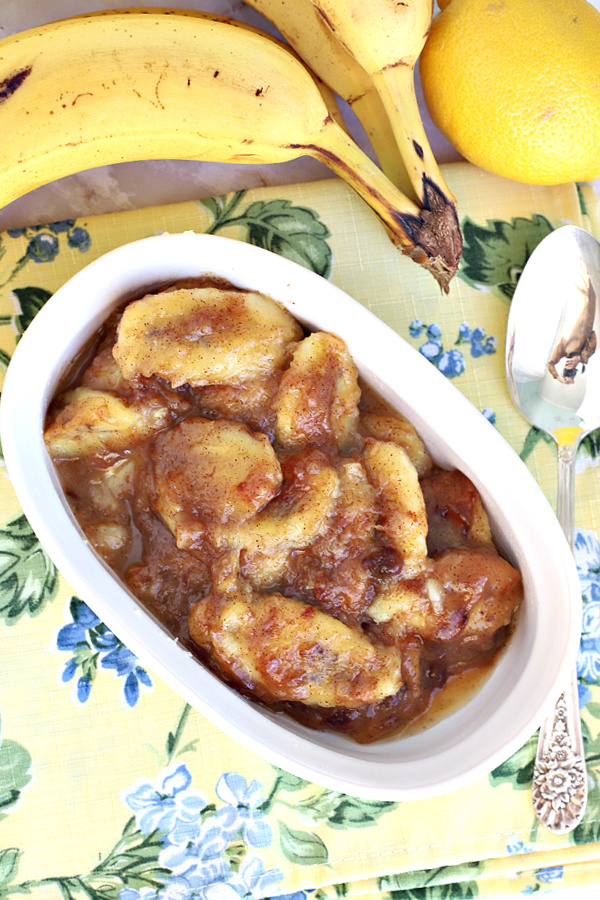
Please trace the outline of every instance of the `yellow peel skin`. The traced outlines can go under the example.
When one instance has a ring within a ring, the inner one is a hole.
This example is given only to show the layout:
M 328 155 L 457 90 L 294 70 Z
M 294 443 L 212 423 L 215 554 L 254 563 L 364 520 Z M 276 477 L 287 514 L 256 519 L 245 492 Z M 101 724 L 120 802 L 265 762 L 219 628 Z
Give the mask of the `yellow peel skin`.
M 396 144 L 392 127 L 386 111 L 372 81 L 362 67 L 338 40 L 310 0 L 244 0 L 273 24 L 314 73 L 351 107 L 363 127 L 383 171 L 399 189 L 417 201 L 401 155 Z
M 0 40 L 0 133 L 11 138 L 0 143 L 0 205 L 6 204 L 33 189 L 60 177 L 97 166 L 141 159 L 185 159 L 237 163 L 277 163 L 308 155 L 320 160 L 351 185 L 378 216 L 395 245 L 432 273 L 445 290 L 456 271 L 459 260 L 446 252 L 417 204 L 405 197 L 333 119 L 312 74 L 285 45 L 258 30 L 221 17 L 193 12 L 148 9 L 118 11 L 63 20 Z
M 424 211 L 428 211 L 436 229 L 437 239 L 446 246 L 446 255 L 453 254 L 459 259 L 462 252 L 462 238 L 454 197 L 444 180 L 430 147 L 421 117 L 415 93 L 414 68 L 427 39 L 433 16 L 433 0 L 368 0 L 309 0 L 335 38 L 366 72 L 376 90 L 392 128 L 395 141 L 419 205 Z

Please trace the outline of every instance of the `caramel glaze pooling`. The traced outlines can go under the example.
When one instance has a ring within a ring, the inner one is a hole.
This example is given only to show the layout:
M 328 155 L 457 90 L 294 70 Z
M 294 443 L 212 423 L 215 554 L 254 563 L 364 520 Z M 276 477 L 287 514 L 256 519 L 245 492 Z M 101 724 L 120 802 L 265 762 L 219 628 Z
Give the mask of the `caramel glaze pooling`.
M 313 728 L 344 732 L 360 742 L 374 741 L 411 727 L 467 673 L 483 677 L 509 637 L 522 596 L 521 575 L 496 551 L 479 494 L 464 474 L 437 469 L 412 425 L 361 384 L 344 342 L 329 333 L 306 334 L 288 312 L 269 299 L 205 277 L 157 288 L 117 310 L 82 354 L 50 406 L 44 435 L 65 494 L 88 540 L 147 609 L 212 671 L 240 692 Z

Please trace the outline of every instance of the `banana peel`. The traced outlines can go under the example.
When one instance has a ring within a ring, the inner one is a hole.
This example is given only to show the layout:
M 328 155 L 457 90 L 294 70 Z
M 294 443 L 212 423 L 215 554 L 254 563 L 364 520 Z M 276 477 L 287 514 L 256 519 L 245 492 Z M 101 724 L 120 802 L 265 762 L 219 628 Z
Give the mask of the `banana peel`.
M 283 43 L 260 30 L 221 16 L 180 10 L 133 9 L 73 17 L 13 35 L 0 41 L 0 130 L 11 138 L 0 143 L 0 205 L 6 204 L 44 183 L 96 166 L 143 159 L 184 159 L 234 163 L 277 163 L 309 155 L 325 163 L 360 195 L 381 221 L 392 241 L 401 251 L 430 272 L 446 292 L 460 260 L 459 244 L 452 238 L 452 205 L 434 184 L 424 184 L 423 202 L 419 205 L 400 191 L 336 121 L 313 74 Z

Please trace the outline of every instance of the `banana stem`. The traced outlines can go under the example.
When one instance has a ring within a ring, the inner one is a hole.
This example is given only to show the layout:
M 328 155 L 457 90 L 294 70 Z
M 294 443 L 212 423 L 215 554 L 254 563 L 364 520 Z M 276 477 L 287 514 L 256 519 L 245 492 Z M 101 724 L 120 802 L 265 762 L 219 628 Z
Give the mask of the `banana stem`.
M 370 142 L 379 163 L 384 173 L 402 193 L 416 201 L 419 196 L 415 191 L 403 160 L 398 148 L 393 130 L 384 107 L 373 85 L 361 95 L 353 99 L 348 97 L 347 102 L 359 120 Z
M 443 214 L 443 206 L 450 203 L 440 194 L 436 194 L 433 184 L 429 191 L 428 203 L 433 202 L 434 209 L 421 208 L 403 194 L 366 155 L 345 132 L 330 120 L 319 136 L 319 141 L 309 145 L 293 145 L 293 149 L 302 150 L 325 164 L 352 186 L 373 210 L 385 227 L 392 241 L 402 252 L 431 273 L 446 293 L 449 289 L 448 285 L 458 268 L 461 253 L 456 254 L 454 243 L 441 241 L 439 231 L 436 226 L 439 216 Z
M 387 113 L 395 137 L 395 141 L 421 206 L 425 201 L 423 185 L 425 177 L 436 183 L 450 201 L 455 202 L 454 197 L 445 183 L 429 144 L 422 121 L 414 86 L 414 70 L 411 66 L 400 63 L 396 66 L 384 70 L 373 75 L 374 83 L 383 106 Z

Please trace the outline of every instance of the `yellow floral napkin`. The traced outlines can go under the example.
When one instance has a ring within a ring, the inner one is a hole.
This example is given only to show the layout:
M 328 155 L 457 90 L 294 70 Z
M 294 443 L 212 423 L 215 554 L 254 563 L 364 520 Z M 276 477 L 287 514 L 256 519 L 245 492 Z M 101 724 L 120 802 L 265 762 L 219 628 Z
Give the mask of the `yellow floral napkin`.
M 264 762 L 233 742 L 157 679 L 69 588 L 40 546 L 20 510 L 4 471 L 0 483 L 0 898 L 29 894 L 33 900 L 232 900 L 281 896 L 300 900 L 500 897 L 600 882 L 600 485 L 598 479 L 599 435 L 590 436 L 580 450 L 577 475 L 576 552 L 584 599 L 584 635 L 578 660 L 581 704 L 590 777 L 588 810 L 582 824 L 570 835 L 558 837 L 536 826 L 530 795 L 535 736 L 504 765 L 468 788 L 428 801 L 399 803 L 362 801 L 306 782 Z M 451 164 L 444 173 L 458 200 L 465 240 L 463 263 L 448 295 L 442 294 L 431 277 L 393 248 L 372 212 L 339 180 L 247 191 L 202 201 L 29 227 L 0 235 L 0 364 L 4 371 L 20 335 L 47 298 L 76 271 L 114 246 L 161 231 L 205 230 L 257 244 L 307 265 L 361 301 L 430 359 L 490 419 L 532 469 L 551 502 L 555 503 L 556 451 L 518 415 L 510 401 L 504 379 L 505 330 L 512 293 L 529 252 L 551 230 L 570 221 L 600 234 L 599 200 L 589 186 L 528 187 L 494 177 L 465 164 Z

